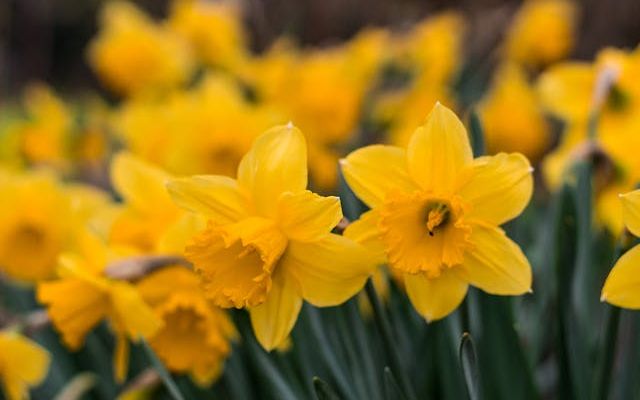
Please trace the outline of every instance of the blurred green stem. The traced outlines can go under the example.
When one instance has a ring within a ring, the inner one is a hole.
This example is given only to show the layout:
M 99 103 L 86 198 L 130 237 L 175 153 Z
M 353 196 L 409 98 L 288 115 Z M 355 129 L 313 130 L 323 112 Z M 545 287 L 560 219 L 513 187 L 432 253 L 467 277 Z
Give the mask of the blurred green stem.
M 607 311 L 606 320 L 606 330 L 601 341 L 601 349 L 599 369 L 597 370 L 595 395 L 594 400 L 606 400 L 608 397 L 613 369 L 613 364 L 615 359 L 616 347 L 620 322 L 620 316 L 621 312 L 620 308 L 614 306 L 610 306 Z M 614 265 L 630 244 L 628 233 L 624 231 L 615 248 L 613 260 Z
M 365 286 L 365 292 L 373 310 L 374 318 L 381 334 L 382 339 L 390 364 L 391 369 L 397 379 L 407 399 L 412 400 L 416 398 L 414 391 L 410 384 L 407 376 L 404 372 L 399 356 L 399 352 L 394 343 L 391 325 L 387 316 L 371 279 L 369 279 Z

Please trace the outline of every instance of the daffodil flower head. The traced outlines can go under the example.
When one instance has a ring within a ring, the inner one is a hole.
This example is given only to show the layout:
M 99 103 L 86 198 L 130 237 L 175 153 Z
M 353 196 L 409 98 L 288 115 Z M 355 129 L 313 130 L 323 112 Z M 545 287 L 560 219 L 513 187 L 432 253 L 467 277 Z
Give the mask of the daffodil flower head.
M 640 276 L 639 272 L 640 262 L 640 245 L 636 245 L 620 257 L 615 264 L 608 276 L 602 289 L 601 300 L 622 308 L 631 309 L 635 310 L 640 309 Z M 629 232 L 635 236 L 640 238 L 640 190 L 636 190 L 619 195 L 622 206 L 624 223 Z
M 145 301 L 152 306 L 165 323 L 163 327 L 150 339 L 149 343 L 171 371 L 179 373 L 189 372 L 196 382 L 203 385 L 209 385 L 222 372 L 224 361 L 231 351 L 230 341 L 236 336 L 235 328 L 223 309 L 216 307 L 206 299 L 200 286 L 198 275 L 191 270 L 180 266 L 171 266 L 155 272 L 143 279 L 137 286 Z
M 108 320 L 116 336 L 117 341 L 114 356 L 114 371 L 117 381 L 123 381 L 126 376 L 129 352 L 128 337 L 136 341 L 140 337 L 149 338 L 162 327 L 162 322 L 144 301 L 134 286 L 127 282 L 110 280 L 102 273 L 109 263 L 122 258 L 123 253 L 130 250 L 109 249 L 94 233 L 86 232 L 77 252 L 61 254 L 59 262 L 58 279 L 41 283 L 37 287 L 37 300 L 46 306 L 51 320 L 56 329 L 61 333 L 63 341 L 72 351 L 81 348 L 87 334 L 103 320 Z
M 340 162 L 348 185 L 371 209 L 346 229 L 345 235 L 369 247 L 379 262 L 387 262 L 392 269 L 402 274 L 409 297 L 417 310 L 429 321 L 445 317 L 464 299 L 469 283 L 491 294 L 511 295 L 525 293 L 531 289 L 531 269 L 527 260 L 517 245 L 508 238 L 498 226 L 520 214 L 530 199 L 533 186 L 530 163 L 519 153 L 473 158 L 465 128 L 452 111 L 437 103 L 422 126 L 412 136 L 407 149 L 393 146 L 373 145 L 355 151 Z
M 305 139 L 301 132 L 291 124 L 272 128 L 258 137 L 239 165 L 237 180 L 222 176 L 197 176 L 169 181 L 168 188 L 175 201 L 184 208 L 209 217 L 209 225 L 186 246 L 185 254 L 201 276 L 206 295 L 218 306 L 227 307 L 248 308 L 258 341 L 270 351 L 284 341 L 293 327 L 304 299 L 317 306 L 328 306 L 340 304 L 355 294 L 362 288 L 374 265 L 367 251 L 356 243 L 341 236 L 330 233 L 342 217 L 339 199 L 335 197 L 322 197 L 307 190 L 307 156 Z
M 29 387 L 36 386 L 43 381 L 47 374 L 50 362 L 50 356 L 48 352 L 40 346 L 17 333 L 12 331 L 0 331 L 0 387 L 8 400 L 23 400 L 29 398 L 28 393 Z

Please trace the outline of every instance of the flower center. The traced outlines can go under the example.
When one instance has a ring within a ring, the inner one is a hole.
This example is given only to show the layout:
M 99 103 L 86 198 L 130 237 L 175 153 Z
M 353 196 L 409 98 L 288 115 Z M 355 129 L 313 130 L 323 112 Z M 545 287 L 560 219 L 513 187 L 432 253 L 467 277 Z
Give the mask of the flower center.
M 393 195 L 380 209 L 379 229 L 391 267 L 401 272 L 413 274 L 424 272 L 430 277 L 438 277 L 442 269 L 459 265 L 463 262 L 466 249 L 470 247 L 469 236 L 472 228 L 464 220 L 464 212 L 467 207 L 459 197 L 440 198 L 427 193 L 419 192 L 409 194 L 405 193 Z
M 196 270 L 202 278 L 206 295 L 218 306 L 227 308 L 234 307 L 238 308 L 255 306 L 264 302 L 271 287 L 271 276 L 275 269 L 280 258 L 287 246 L 287 239 L 275 226 L 271 221 L 260 218 L 249 218 L 237 223 L 218 227 L 210 222 L 208 227 L 188 244 L 184 254 L 193 263 Z
M 427 230 L 430 236 L 434 236 L 437 229 L 438 229 L 442 226 L 446 226 L 450 216 L 450 212 L 449 205 L 443 202 L 435 202 L 427 206 Z

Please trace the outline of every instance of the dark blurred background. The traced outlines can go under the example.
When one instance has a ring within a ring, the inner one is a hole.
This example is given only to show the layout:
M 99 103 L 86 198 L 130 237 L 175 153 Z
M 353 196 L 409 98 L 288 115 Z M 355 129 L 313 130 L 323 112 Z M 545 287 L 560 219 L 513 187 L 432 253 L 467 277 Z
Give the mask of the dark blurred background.
M 330 44 L 350 36 L 365 26 L 391 26 L 399 29 L 435 12 L 454 8 L 464 14 L 469 24 L 467 46 L 470 61 L 482 58 L 498 43 L 515 11 L 521 2 L 513 0 L 394 0 L 242 0 L 246 10 L 245 19 L 252 46 L 257 52 L 264 49 L 278 36 L 284 33 L 293 34 L 301 43 L 316 45 Z M 95 33 L 98 11 L 105 0 L 0 0 L 0 102 L 20 91 L 27 82 L 34 80 L 46 81 L 59 90 L 68 93 L 99 86 L 85 62 L 85 47 Z M 581 9 L 578 36 L 573 58 L 590 59 L 598 49 L 606 46 L 633 48 L 640 40 L 640 0 L 583 0 L 578 2 Z M 143 0 L 135 2 L 153 15 L 159 17 L 165 16 L 168 0 Z

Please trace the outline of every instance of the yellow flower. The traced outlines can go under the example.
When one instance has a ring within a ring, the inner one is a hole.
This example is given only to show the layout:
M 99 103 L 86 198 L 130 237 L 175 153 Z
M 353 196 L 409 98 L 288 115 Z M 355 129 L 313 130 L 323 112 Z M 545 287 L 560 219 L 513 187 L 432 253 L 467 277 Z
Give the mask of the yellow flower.
M 247 55 L 244 35 L 239 11 L 234 3 L 228 2 L 211 2 L 199 0 L 175 0 L 172 5 L 169 21 L 169 27 L 187 41 L 193 48 L 196 55 L 207 65 L 224 67 L 230 69 L 238 65 Z
M 123 204 L 115 210 L 106 210 L 112 216 L 113 220 L 109 229 L 108 240 L 110 244 L 122 246 L 130 246 L 141 252 L 148 253 L 159 253 L 180 254 L 188 238 L 204 226 L 195 216 L 185 213 L 175 205 L 166 191 L 165 184 L 172 176 L 164 171 L 145 162 L 128 153 L 123 152 L 116 155 L 111 166 L 111 177 L 115 190 L 123 199 Z
M 178 174 L 212 173 L 216 174 L 233 175 L 243 154 L 247 152 L 253 140 L 263 131 L 274 124 L 283 120 L 273 109 L 265 106 L 253 104 L 247 101 L 237 84 L 230 79 L 217 74 L 210 74 L 194 89 L 187 91 L 174 93 L 166 98 L 157 101 L 137 100 L 127 102 L 115 118 L 115 128 L 123 138 L 131 152 L 144 159 L 159 165 L 168 171 Z
M 498 70 L 491 89 L 481 102 L 478 111 L 483 125 L 488 153 L 493 154 L 501 151 L 510 152 L 521 152 L 535 163 L 542 155 L 549 144 L 549 137 L 547 124 L 535 92 L 530 86 L 524 73 L 519 67 L 513 64 L 503 66 Z
M 202 278 L 206 295 L 218 306 L 225 307 L 249 308 L 253 328 L 258 340 L 264 348 L 271 350 L 283 342 L 293 328 L 304 299 L 317 306 L 328 306 L 340 304 L 359 291 L 363 286 L 373 267 L 365 250 L 350 240 L 329 232 L 342 218 L 339 199 L 335 197 L 322 197 L 307 190 L 307 168 L 306 145 L 302 133 L 290 124 L 270 129 L 258 138 L 240 163 L 237 180 L 221 176 L 199 176 L 171 181 L 168 187 L 175 201 L 184 208 L 211 218 L 207 229 L 192 239 L 185 251 L 186 257 L 192 262 Z
M 514 18 L 508 33 L 505 47 L 506 57 L 512 61 L 534 67 L 547 65 L 566 57 L 573 47 L 576 13 L 576 6 L 571 0 L 527 0 Z
M 201 290 L 198 276 L 193 272 L 181 266 L 175 266 L 162 269 L 146 277 L 138 284 L 138 288 L 143 297 L 164 321 L 164 326 L 150 340 L 151 346 L 171 371 L 178 373 L 190 373 L 196 382 L 202 385 L 209 385 L 222 371 L 224 362 L 231 350 L 229 340 L 236 336 L 235 328 L 224 311 L 216 307 L 207 300 Z
M 22 174 L 0 174 L 0 196 L 4 205 L 0 208 L 0 269 L 14 279 L 32 282 L 53 277 L 58 255 L 70 245 L 74 226 L 72 218 L 74 205 L 64 189 L 51 174 L 36 172 Z
M 636 245 L 619 258 L 609 274 L 602 289 L 601 300 L 620 307 L 631 309 L 640 309 L 640 276 L 639 272 L 640 262 L 640 245 Z M 629 231 L 635 236 L 640 236 L 640 189 L 619 195 L 622 205 L 624 223 Z
M 537 87 L 543 106 L 551 113 L 565 121 L 566 125 L 564 135 L 558 148 L 548 155 L 543 162 L 543 171 L 546 179 L 552 188 L 559 186 L 566 171 L 585 148 L 597 146 L 606 156 L 608 162 L 604 164 L 605 171 L 598 170 L 603 176 L 597 187 L 597 216 L 614 234 L 620 232 L 622 224 L 620 205 L 615 199 L 616 191 L 631 190 L 640 177 L 640 160 L 635 151 L 640 143 L 640 139 L 636 133 L 640 127 L 640 88 L 635 78 L 640 70 L 640 50 L 626 52 L 614 49 L 605 49 L 599 53 L 596 62 L 592 64 L 571 62 L 556 65 L 548 69 L 540 78 Z M 589 143 L 588 130 L 589 119 L 592 114 L 597 114 L 597 121 L 593 143 Z M 604 78 L 610 79 L 609 85 L 602 85 L 608 81 Z M 606 169 L 616 169 L 611 172 Z
M 379 145 L 369 146 L 355 151 L 340 163 L 349 187 L 372 209 L 347 228 L 346 237 L 360 237 L 359 241 L 370 248 L 379 263 L 387 261 L 390 267 L 403 275 L 407 292 L 414 306 L 428 322 L 448 316 L 462 301 L 470 284 L 492 294 L 513 295 L 525 293 L 531 289 L 531 268 L 522 251 L 498 226 L 520 214 L 531 197 L 533 185 L 530 163 L 518 152 L 473 159 L 465 128 L 453 112 L 437 103 L 422 126 L 416 130 L 407 148 Z
M 55 327 L 62 335 L 64 343 L 74 351 L 81 347 L 88 332 L 103 320 L 108 320 L 116 335 L 117 344 L 114 356 L 114 373 L 118 381 L 124 381 L 127 372 L 129 352 L 127 337 L 136 340 L 140 337 L 148 338 L 154 335 L 162 326 L 162 322 L 143 300 L 134 286 L 126 282 L 110 280 L 103 275 L 103 271 L 110 263 L 130 254 L 118 249 L 110 249 L 95 236 L 88 231 L 83 237 L 77 252 L 64 254 L 60 257 L 58 273 L 60 278 L 39 284 L 37 290 L 38 301 L 46 306 L 51 320 Z
M 50 362 L 50 356 L 48 352 L 38 345 L 14 332 L 8 331 L 0 331 L 0 383 L 7 400 L 23 400 L 29 398 L 28 389 L 32 386 L 36 386 L 42 382 L 46 376 Z
M 21 152 L 29 164 L 43 164 L 63 169 L 68 163 L 68 138 L 72 125 L 70 111 L 62 100 L 57 97 L 49 87 L 42 85 L 34 85 L 27 88 L 25 92 L 25 108 L 30 120 L 20 123 L 16 133 L 20 136 Z
M 193 68 L 193 60 L 187 45 L 176 34 L 157 24 L 131 3 L 120 1 L 111 1 L 106 4 L 101 16 L 101 27 L 97 37 L 92 42 L 88 50 L 89 62 L 98 75 L 111 90 L 122 95 L 130 95 L 144 91 L 171 88 L 184 82 L 189 78 Z

